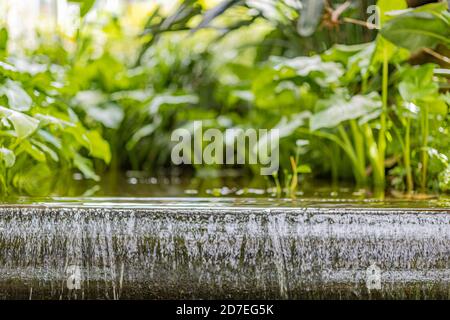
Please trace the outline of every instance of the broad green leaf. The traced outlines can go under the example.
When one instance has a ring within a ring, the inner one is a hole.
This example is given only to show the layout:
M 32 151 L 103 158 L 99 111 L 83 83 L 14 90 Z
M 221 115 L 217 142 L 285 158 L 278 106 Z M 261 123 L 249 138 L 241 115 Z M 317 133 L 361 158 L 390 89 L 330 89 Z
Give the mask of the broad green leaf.
M 0 96 L 3 95 L 7 97 L 9 107 L 17 111 L 25 112 L 30 110 L 32 104 L 32 100 L 26 91 L 24 90 L 19 82 L 14 81 L 7 79 L 3 85 L 0 85 Z
M 46 158 L 45 153 L 40 150 L 39 148 L 34 145 L 28 140 L 23 140 L 17 149 L 16 152 L 17 155 L 24 153 L 26 153 L 39 162 L 46 162 Z
M 66 131 L 70 133 L 74 137 L 78 143 L 84 147 L 89 150 L 89 154 L 94 157 L 99 159 L 103 159 L 107 163 L 109 163 L 111 159 L 111 153 L 109 145 L 101 136 L 99 132 L 94 130 L 88 131 L 80 125 L 75 127 L 67 128 Z
M 366 49 L 374 43 L 363 43 L 365 44 L 349 45 L 336 44 L 321 55 L 323 61 L 328 62 L 339 62 L 344 65 L 348 65 L 352 57 Z
M 6 167 L 8 168 L 12 167 L 15 163 L 16 157 L 13 151 L 3 147 L 1 147 L 0 150 L 0 157 L 3 161 Z
M 379 12 L 381 25 L 383 26 L 385 22 L 391 19 L 390 13 L 397 11 L 401 11 L 407 9 L 408 5 L 406 0 L 378 0 L 377 5 Z
M 446 11 L 446 4 L 442 3 L 437 7 L 434 5 L 425 6 L 415 10 L 407 12 L 393 18 L 386 23 L 381 30 L 381 35 L 396 45 L 407 49 L 411 51 L 416 51 L 422 48 L 434 48 L 439 44 L 450 45 L 450 24 L 448 18 L 448 14 Z M 441 7 L 441 11 L 435 11 Z
M 108 142 L 104 140 L 98 131 L 92 130 L 91 131 L 87 131 L 85 135 L 86 136 L 89 143 L 89 147 L 90 155 L 99 159 L 104 159 L 105 163 L 109 164 L 111 160 L 111 153 L 110 148 Z
M 402 74 L 402 81 L 398 84 L 399 93 L 404 101 L 418 105 L 423 105 L 425 102 L 430 108 L 430 112 L 445 114 L 447 108 L 444 100 L 439 95 L 439 85 L 433 81 L 435 65 L 431 64 L 424 64 L 426 65 L 410 67 L 404 70 Z
M 86 112 L 90 117 L 104 125 L 105 127 L 113 129 L 118 129 L 124 117 L 124 112 L 122 108 L 115 104 L 110 103 L 104 107 L 91 106 L 87 108 Z
M 283 80 L 283 76 L 281 76 L 281 72 L 275 70 L 271 67 L 266 67 L 260 71 L 259 75 L 252 83 L 252 94 L 255 106 L 259 108 L 285 108 L 292 107 L 298 104 L 298 101 L 300 97 L 300 92 L 299 87 L 295 85 L 295 83 L 290 80 Z M 290 77 L 295 77 L 295 71 L 289 68 Z
M 91 160 L 88 159 L 82 156 L 77 153 L 75 153 L 73 158 L 74 164 L 75 167 L 78 168 L 87 179 L 91 179 L 95 181 L 99 181 L 100 177 L 99 176 L 95 174 L 94 169 L 93 169 Z
M 274 69 L 282 73 L 282 77 L 284 72 L 288 72 L 284 77 L 295 76 L 308 77 L 315 81 L 322 86 L 326 86 L 338 82 L 340 77 L 345 73 L 342 67 L 339 63 L 322 61 L 321 56 L 315 56 L 311 57 L 299 57 L 291 59 L 280 58 L 278 57 L 273 57 L 272 60 L 275 64 Z
M 371 56 L 370 63 L 367 70 L 372 74 L 376 74 L 380 68 L 383 63 L 384 59 L 385 51 L 387 56 L 388 61 L 392 64 L 399 63 L 406 61 L 410 56 L 410 52 L 403 48 L 398 47 L 381 36 L 378 36 L 375 42 L 375 46 Z
M 16 111 L 0 106 L 0 116 L 6 118 L 13 124 L 16 134 L 17 138 L 21 139 L 25 138 L 34 133 L 37 129 L 39 125 L 39 121 L 23 113 Z
M 345 121 L 362 118 L 371 114 L 382 108 L 382 103 L 378 93 L 372 93 L 367 95 L 358 95 L 353 97 L 348 101 L 340 97 L 335 97 L 322 102 L 325 104 L 329 104 L 328 108 L 313 115 L 310 121 L 310 127 L 312 131 L 315 131 L 324 128 L 333 128 Z
M 383 63 L 385 55 L 385 53 L 390 63 L 396 63 L 406 61 L 409 57 L 409 53 L 407 50 L 399 48 L 394 44 L 388 41 L 379 34 L 375 41 L 375 46 L 367 48 L 369 51 L 362 53 L 371 59 L 364 59 L 364 56 L 360 56 L 361 74 L 366 78 L 371 74 L 376 74 Z M 398 0 L 394 1 L 390 0 L 378 0 L 377 4 L 381 27 L 383 26 L 392 18 L 391 15 L 394 12 L 400 12 L 408 7 L 406 0 Z
M 57 153 L 52 149 L 43 143 L 33 139 L 32 141 L 31 139 L 32 144 L 40 148 L 43 152 L 47 153 L 50 157 L 52 159 L 56 162 L 60 161 L 59 160 L 59 157 Z

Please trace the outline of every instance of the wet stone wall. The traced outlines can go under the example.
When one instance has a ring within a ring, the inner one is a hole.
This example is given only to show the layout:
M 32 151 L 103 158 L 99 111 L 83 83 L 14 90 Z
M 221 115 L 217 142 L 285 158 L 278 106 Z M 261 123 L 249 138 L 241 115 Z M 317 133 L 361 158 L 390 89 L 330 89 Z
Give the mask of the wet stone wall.
M 341 298 L 360 299 L 383 298 L 437 299 L 450 298 L 450 213 L 425 211 L 350 209 L 313 209 L 204 208 L 194 209 L 164 208 L 126 209 L 122 208 L 28 207 L 0 207 L 0 299 L 148 299 L 171 298 L 195 299 L 230 298 L 236 299 Z

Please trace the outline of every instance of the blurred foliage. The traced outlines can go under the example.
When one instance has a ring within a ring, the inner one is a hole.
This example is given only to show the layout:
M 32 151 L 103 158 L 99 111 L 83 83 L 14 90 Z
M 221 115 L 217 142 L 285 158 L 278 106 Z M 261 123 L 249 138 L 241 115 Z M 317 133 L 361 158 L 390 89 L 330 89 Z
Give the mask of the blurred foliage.
M 87 178 L 98 179 L 96 172 L 104 170 L 107 163 L 111 171 L 134 169 L 155 172 L 170 166 L 171 134 L 176 128 L 189 128 L 194 120 L 203 120 L 205 128 L 279 128 L 281 137 L 281 169 L 271 180 L 278 191 L 293 195 L 303 178 L 330 179 L 335 182 L 352 179 L 362 188 L 392 188 L 410 193 L 416 191 L 449 191 L 450 175 L 448 68 L 449 15 L 445 1 L 409 9 L 406 1 L 378 0 L 380 32 L 373 29 L 367 8 L 376 1 L 223 0 L 214 7 L 206 6 L 204 1 L 185 0 L 169 15 L 157 7 L 151 11 L 139 34 L 130 34 L 124 22 L 126 18 L 104 16 L 93 24 L 83 24 L 69 47 L 62 38 L 45 41 L 25 59 L 18 59 L 6 53 L 7 31 L 0 28 L 0 113 L 2 117 L 2 191 L 16 190 L 27 193 L 45 192 L 46 188 L 38 188 L 59 170 L 76 168 Z M 258 173 L 258 166 L 240 166 L 246 174 Z M 428 57 L 418 65 L 412 65 L 413 58 L 424 54 Z M 89 11 L 89 4 L 82 3 L 83 15 Z M 191 169 L 197 172 L 203 166 L 195 165 Z
M 111 156 L 109 146 L 98 131 L 88 130 L 67 102 L 63 94 L 64 88 L 64 73 L 60 66 L 51 64 L 44 64 L 30 59 L 5 56 L 0 62 L 0 114 L 1 118 L 0 139 L 1 143 L 0 154 L 0 186 L 2 194 L 8 194 L 15 191 L 36 195 L 45 195 L 51 190 L 52 178 L 57 177 L 58 172 L 74 168 L 79 169 L 87 178 L 98 180 L 98 176 L 94 171 L 92 159 L 101 159 L 108 164 L 111 160 Z

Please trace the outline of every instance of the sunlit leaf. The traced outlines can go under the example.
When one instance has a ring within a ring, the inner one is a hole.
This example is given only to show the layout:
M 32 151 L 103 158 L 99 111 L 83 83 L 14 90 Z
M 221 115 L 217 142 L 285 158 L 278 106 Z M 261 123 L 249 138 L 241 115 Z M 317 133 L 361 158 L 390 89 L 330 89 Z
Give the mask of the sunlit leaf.
M 111 160 L 111 153 L 110 148 L 108 142 L 104 140 L 98 131 L 93 130 L 86 132 L 86 136 L 89 143 L 89 147 L 90 155 L 94 157 L 100 159 L 104 159 L 105 163 L 109 164 Z
M 106 128 L 117 129 L 120 125 L 124 117 L 124 112 L 120 107 L 115 104 L 108 104 L 107 106 L 103 107 L 91 106 L 86 109 L 87 113 L 90 117 L 99 122 L 103 124 Z
M 0 149 L 0 157 L 1 159 L 4 163 L 7 168 L 9 168 L 13 166 L 15 162 L 16 158 L 14 152 L 6 148 L 2 147 Z
M 382 108 L 382 105 L 380 97 L 377 93 L 373 93 L 366 95 L 357 95 L 348 100 L 338 97 L 332 98 L 329 100 L 323 102 L 330 105 L 324 110 L 317 113 L 312 116 L 310 122 L 310 127 L 313 131 L 325 128 L 333 128 L 345 121 L 354 119 L 358 119 L 371 114 Z
M 92 165 L 92 162 L 88 159 L 76 153 L 73 158 L 74 160 L 74 166 L 79 169 L 82 173 L 87 179 L 91 179 L 95 181 L 100 181 L 100 176 L 96 175 Z
M 0 106 L 0 116 L 5 117 L 13 124 L 16 134 L 19 139 L 22 139 L 27 137 L 35 132 L 39 125 L 39 121 L 23 113 L 9 109 Z
M 37 161 L 41 162 L 45 162 L 46 161 L 46 157 L 44 152 L 27 140 L 24 140 L 19 146 L 16 151 L 17 156 L 18 155 L 22 153 L 25 153 L 29 155 Z
M 17 111 L 25 112 L 30 110 L 32 104 L 32 100 L 26 91 L 22 87 L 19 82 L 13 81 L 8 79 L 3 85 L 0 85 L 0 96 L 3 95 L 7 97 L 9 107 Z

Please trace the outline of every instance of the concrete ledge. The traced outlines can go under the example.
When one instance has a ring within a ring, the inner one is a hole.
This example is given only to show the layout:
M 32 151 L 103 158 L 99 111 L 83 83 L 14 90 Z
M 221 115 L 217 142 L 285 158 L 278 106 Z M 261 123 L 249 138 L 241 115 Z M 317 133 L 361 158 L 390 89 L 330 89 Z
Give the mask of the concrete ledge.
M 88 203 L 70 202 L 0 206 L 0 298 L 39 299 L 81 298 L 88 299 L 153 299 L 157 298 L 204 299 L 220 298 L 247 299 L 276 299 L 343 298 L 358 299 L 375 298 L 450 299 L 450 212 L 444 208 L 432 209 L 359 208 L 352 205 L 337 208 L 332 206 L 276 207 L 238 206 L 219 202 L 199 205 L 177 201 L 115 203 L 105 201 Z M 381 290 L 368 290 L 366 269 L 373 264 L 380 268 Z M 70 276 L 80 277 L 79 290 L 68 290 L 67 281 Z

